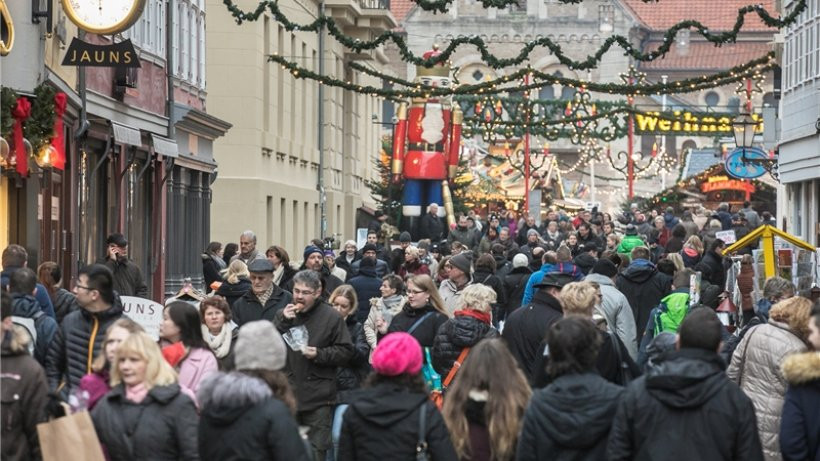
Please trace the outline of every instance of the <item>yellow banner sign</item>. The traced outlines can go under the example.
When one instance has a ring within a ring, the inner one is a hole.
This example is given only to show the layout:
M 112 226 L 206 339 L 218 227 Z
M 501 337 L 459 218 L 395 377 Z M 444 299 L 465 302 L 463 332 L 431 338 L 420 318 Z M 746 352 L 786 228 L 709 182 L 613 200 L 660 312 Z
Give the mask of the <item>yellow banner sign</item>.
M 648 112 L 635 114 L 635 134 L 685 134 L 696 135 L 731 134 L 734 115 L 722 113 L 700 113 L 696 114 L 686 111 L 676 111 L 672 112 Z M 763 123 L 762 116 L 758 114 L 752 114 L 752 118 L 757 122 L 755 133 L 763 134 Z

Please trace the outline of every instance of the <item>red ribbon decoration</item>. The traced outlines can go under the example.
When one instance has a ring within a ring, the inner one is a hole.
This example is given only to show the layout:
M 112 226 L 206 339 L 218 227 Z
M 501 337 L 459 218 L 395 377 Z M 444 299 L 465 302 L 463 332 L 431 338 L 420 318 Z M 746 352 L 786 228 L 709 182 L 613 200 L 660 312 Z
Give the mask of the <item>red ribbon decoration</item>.
M 54 100 L 56 116 L 54 126 L 54 137 L 51 143 L 56 152 L 55 158 L 53 161 L 53 167 L 60 170 L 64 170 L 66 158 L 65 151 L 65 141 L 64 136 L 63 117 L 65 113 L 67 105 L 67 95 L 63 92 L 59 92 L 55 94 Z
M 13 130 L 13 138 L 16 156 L 16 168 L 18 173 L 23 177 L 27 177 L 28 173 L 28 160 L 24 144 L 23 129 L 23 122 L 31 115 L 31 105 L 29 101 L 26 97 L 18 97 L 16 105 L 12 111 L 12 116 L 16 121 Z

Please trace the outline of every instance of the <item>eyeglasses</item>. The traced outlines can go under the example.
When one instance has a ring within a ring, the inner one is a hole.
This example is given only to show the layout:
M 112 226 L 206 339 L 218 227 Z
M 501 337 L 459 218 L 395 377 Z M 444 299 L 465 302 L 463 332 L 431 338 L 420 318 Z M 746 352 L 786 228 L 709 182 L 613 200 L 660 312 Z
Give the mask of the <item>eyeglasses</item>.
M 94 291 L 94 289 L 88 286 L 78 285 L 80 284 L 75 284 L 75 288 L 83 289 L 87 291 Z
M 316 293 L 316 291 L 310 290 L 303 291 L 303 290 L 296 289 L 294 288 L 292 292 L 294 296 L 295 295 L 312 295 Z
M 407 293 L 410 294 L 421 294 L 427 292 L 424 290 L 409 290 L 408 288 Z

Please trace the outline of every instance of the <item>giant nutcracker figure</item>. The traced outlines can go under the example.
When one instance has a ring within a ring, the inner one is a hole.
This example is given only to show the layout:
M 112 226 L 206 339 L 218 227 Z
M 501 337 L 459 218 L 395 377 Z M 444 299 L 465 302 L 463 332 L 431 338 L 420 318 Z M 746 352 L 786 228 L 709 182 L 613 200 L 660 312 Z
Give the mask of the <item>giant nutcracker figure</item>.
M 448 226 L 456 226 L 449 184 L 455 178 L 459 160 L 462 121 L 463 115 L 458 105 L 452 105 L 450 97 L 434 97 L 430 98 L 413 98 L 408 111 L 407 102 L 400 104 L 397 113 L 398 121 L 394 136 L 392 163 L 393 182 L 398 183 L 404 178 L 402 205 L 403 227 L 415 230 L 417 218 L 433 203 L 445 206 L 438 209 L 439 216 L 443 217 L 446 211 Z M 415 82 L 433 88 L 447 88 L 451 86 L 450 67 L 445 61 L 432 67 L 418 66 Z M 435 46 L 423 56 L 427 59 L 440 55 L 439 49 Z

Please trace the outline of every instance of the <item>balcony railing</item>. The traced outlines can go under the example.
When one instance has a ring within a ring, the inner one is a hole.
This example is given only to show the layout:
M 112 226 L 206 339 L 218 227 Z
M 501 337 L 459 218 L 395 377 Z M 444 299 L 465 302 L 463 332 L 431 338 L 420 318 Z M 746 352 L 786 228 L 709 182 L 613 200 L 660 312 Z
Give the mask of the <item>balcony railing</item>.
M 358 0 L 360 5 L 362 9 L 373 9 L 390 10 L 390 0 Z

